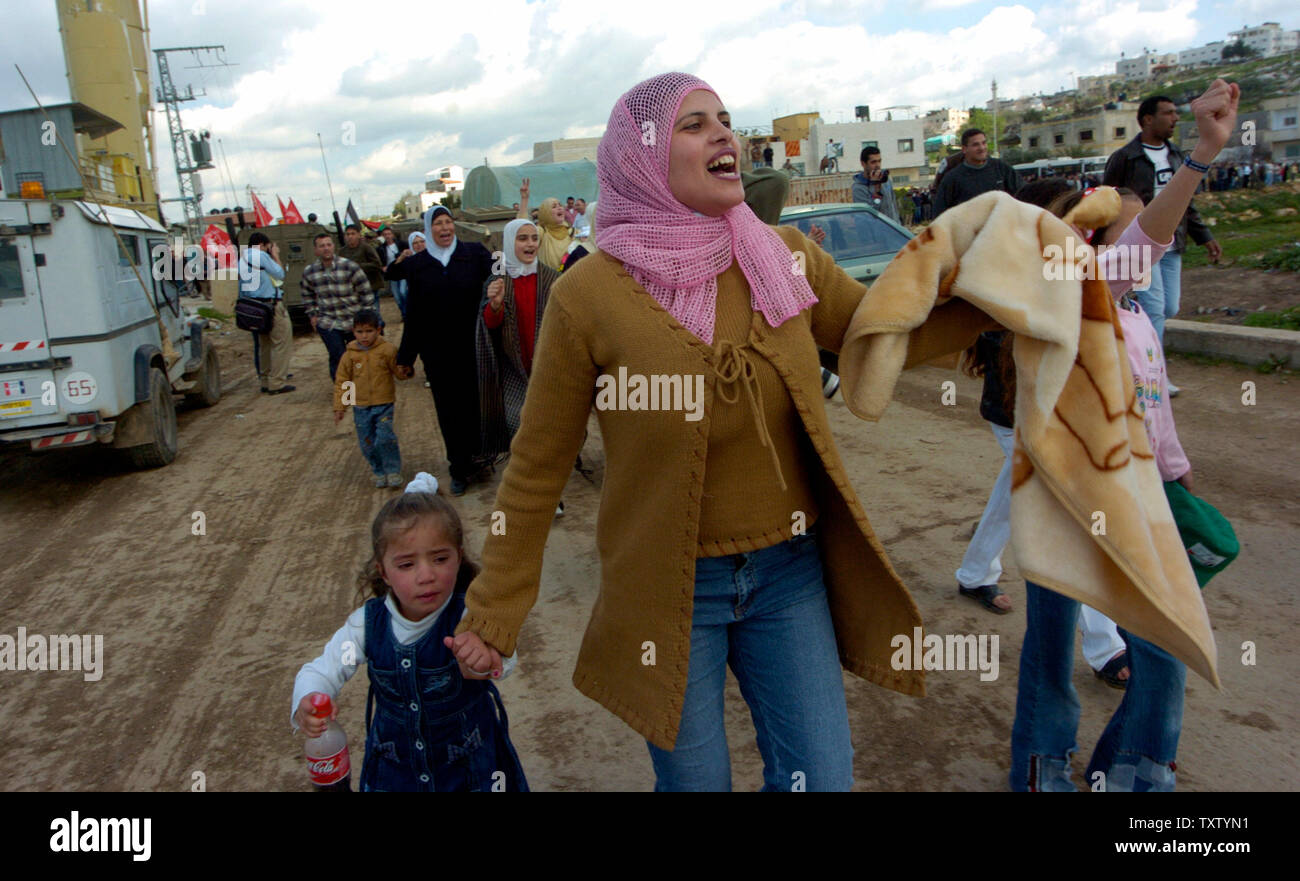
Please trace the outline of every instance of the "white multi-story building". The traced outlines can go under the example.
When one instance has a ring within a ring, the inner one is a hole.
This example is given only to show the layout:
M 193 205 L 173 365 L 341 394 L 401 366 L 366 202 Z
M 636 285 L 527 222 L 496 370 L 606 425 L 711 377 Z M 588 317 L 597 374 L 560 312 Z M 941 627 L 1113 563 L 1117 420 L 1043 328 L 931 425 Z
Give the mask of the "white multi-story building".
M 968 123 L 970 116 L 969 110 L 954 108 L 945 108 L 927 112 L 924 118 L 924 130 L 927 135 L 932 136 L 957 133 Z
M 1300 30 L 1284 31 L 1277 22 L 1266 22 L 1259 26 L 1243 28 L 1229 33 L 1229 42 L 1234 43 L 1239 41 L 1254 49 L 1263 57 L 1269 57 L 1300 48 Z
M 1191 66 L 1219 64 L 1222 60 L 1222 52 L 1226 45 L 1222 40 L 1209 43 L 1199 47 L 1183 50 L 1178 53 L 1178 65 L 1183 66 Z
M 1154 68 L 1161 66 L 1172 66 L 1178 64 L 1178 53 L 1155 53 L 1144 49 L 1143 55 L 1132 58 L 1121 58 L 1116 64 L 1116 74 L 1127 79 L 1145 79 L 1150 77 Z
M 883 167 L 890 170 L 892 180 L 896 185 L 915 184 L 926 167 L 924 125 L 922 119 L 827 124 L 818 117 L 809 125 L 808 154 L 805 160 L 805 174 L 815 174 L 819 170 L 821 158 L 825 155 L 831 140 L 842 148 L 842 156 L 838 156 L 838 170 L 842 172 L 861 171 L 860 156 L 862 148 L 872 144 L 880 149 Z
M 420 195 L 420 202 L 421 212 L 425 212 L 433 205 L 439 203 L 448 194 L 461 191 L 464 187 L 466 177 L 464 167 L 452 165 L 440 168 L 429 172 L 426 176 L 424 191 Z

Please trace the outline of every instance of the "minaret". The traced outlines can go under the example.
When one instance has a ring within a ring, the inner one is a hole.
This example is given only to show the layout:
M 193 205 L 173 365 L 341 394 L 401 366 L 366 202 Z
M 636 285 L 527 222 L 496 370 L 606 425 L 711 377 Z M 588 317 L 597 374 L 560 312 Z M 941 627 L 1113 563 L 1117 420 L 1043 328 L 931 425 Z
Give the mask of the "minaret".
M 993 132 L 990 133 L 992 145 L 990 155 L 996 156 L 997 150 L 997 118 L 998 108 L 997 87 L 996 78 L 992 78 L 992 99 L 993 121 Z

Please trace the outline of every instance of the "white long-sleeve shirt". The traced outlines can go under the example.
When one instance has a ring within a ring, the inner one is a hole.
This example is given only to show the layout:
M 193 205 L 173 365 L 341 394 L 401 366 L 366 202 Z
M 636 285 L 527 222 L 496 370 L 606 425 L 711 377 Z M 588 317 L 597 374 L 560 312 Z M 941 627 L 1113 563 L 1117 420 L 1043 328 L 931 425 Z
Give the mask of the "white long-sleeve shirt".
M 368 661 L 365 651 L 365 605 L 352 613 L 326 645 L 321 655 L 301 668 L 295 679 L 291 710 L 291 724 L 296 732 L 298 727 L 293 717 L 303 697 L 314 692 L 322 692 L 336 698 L 343 685 L 355 674 L 360 663 Z M 425 636 L 433 627 L 451 600 L 451 595 L 438 610 L 417 622 L 412 622 L 401 615 L 391 592 L 385 596 L 384 602 L 389 612 L 393 636 L 399 644 L 408 645 Z M 503 659 L 502 679 L 507 678 L 516 666 L 517 656 L 513 655 Z

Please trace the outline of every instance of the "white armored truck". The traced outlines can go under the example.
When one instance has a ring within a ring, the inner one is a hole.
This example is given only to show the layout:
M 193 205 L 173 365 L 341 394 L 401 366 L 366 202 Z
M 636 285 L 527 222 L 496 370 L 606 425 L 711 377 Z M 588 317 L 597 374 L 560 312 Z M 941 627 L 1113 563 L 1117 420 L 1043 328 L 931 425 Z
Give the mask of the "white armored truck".
M 26 444 L 36 451 L 102 443 L 118 450 L 137 468 L 157 467 L 170 463 L 177 453 L 178 435 L 174 394 L 180 394 L 201 407 L 217 403 L 221 392 L 218 357 L 202 333 L 205 320 L 185 315 L 176 283 L 155 278 L 153 258 L 168 246 L 166 230 L 153 219 L 133 210 L 70 200 L 0 200 L 0 444 Z

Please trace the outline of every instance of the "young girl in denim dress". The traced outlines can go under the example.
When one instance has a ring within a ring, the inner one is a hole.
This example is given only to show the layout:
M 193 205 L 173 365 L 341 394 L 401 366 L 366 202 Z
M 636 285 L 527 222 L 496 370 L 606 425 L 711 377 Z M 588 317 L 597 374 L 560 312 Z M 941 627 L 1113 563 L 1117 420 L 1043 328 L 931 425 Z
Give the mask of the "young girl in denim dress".
M 527 791 L 527 782 L 508 734 L 507 716 L 493 681 L 513 670 L 514 656 L 504 659 L 472 634 L 452 635 L 464 612 L 464 591 L 479 569 L 464 557 L 462 524 L 452 505 L 437 495 L 435 478 L 421 472 L 402 496 L 391 500 L 378 512 L 372 527 L 373 554 L 358 579 L 358 596 L 366 601 L 332 637 L 321 656 L 303 666 L 295 679 L 293 724 L 312 738 L 323 731 L 325 720 L 311 716 L 311 696 L 319 691 L 333 698 L 362 662 L 366 663 L 371 686 L 367 701 L 365 754 L 360 780 L 360 791 Z

